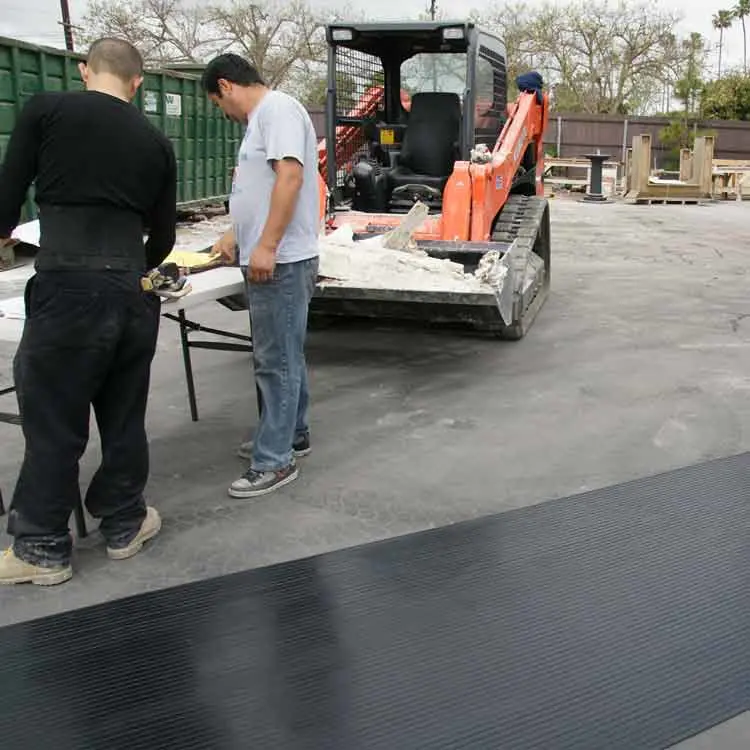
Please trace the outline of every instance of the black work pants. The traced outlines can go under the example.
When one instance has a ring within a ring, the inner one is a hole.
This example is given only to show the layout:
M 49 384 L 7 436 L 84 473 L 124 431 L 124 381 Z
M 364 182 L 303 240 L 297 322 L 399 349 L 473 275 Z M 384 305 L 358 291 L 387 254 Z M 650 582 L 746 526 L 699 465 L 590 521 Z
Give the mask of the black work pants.
M 71 553 L 70 516 L 80 498 L 79 461 L 87 445 L 92 404 L 101 437 L 102 461 L 86 493 L 85 504 L 92 516 L 101 519 L 100 530 L 109 544 L 127 543 L 136 535 L 147 512 L 143 493 L 150 470 L 145 421 L 151 366 L 156 346 L 161 308 L 158 297 L 141 291 L 138 273 L 95 271 L 43 271 L 30 280 L 26 289 L 27 320 L 14 363 L 14 376 L 26 448 L 9 515 L 8 531 L 14 538 L 14 554 L 28 562 L 46 567 L 69 563 Z

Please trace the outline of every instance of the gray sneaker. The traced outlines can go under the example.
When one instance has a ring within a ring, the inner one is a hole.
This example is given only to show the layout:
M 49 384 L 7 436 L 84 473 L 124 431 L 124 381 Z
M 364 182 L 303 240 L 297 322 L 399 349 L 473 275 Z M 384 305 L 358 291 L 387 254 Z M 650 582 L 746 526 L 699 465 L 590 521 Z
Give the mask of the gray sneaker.
M 244 499 L 257 497 L 268 494 L 288 484 L 297 479 L 299 472 L 296 464 L 294 461 L 289 467 L 276 471 L 258 471 L 250 469 L 230 486 L 228 492 L 231 497 Z
M 311 443 L 309 433 L 295 436 L 293 444 L 294 458 L 301 458 L 307 456 L 311 453 Z M 237 455 L 246 460 L 252 460 L 253 441 L 242 442 L 237 451 Z

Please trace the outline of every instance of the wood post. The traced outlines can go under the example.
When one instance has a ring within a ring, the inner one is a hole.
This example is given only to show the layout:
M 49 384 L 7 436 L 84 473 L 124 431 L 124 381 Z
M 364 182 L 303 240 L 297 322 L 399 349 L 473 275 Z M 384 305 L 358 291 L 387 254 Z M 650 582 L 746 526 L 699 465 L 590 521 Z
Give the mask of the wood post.
M 633 148 L 626 148 L 625 155 L 623 173 L 623 193 L 627 194 L 631 188 L 632 182 L 632 176 L 631 172 L 632 168 L 633 152 Z
M 701 197 L 710 197 L 712 192 L 712 176 L 714 149 L 714 136 L 702 136 L 695 138 L 693 154 L 693 179 L 690 181 L 697 186 Z
M 647 192 L 650 172 L 651 156 L 651 136 L 647 134 L 641 134 L 633 138 L 633 142 L 631 166 L 631 179 L 630 190 L 638 192 Z
M 690 182 L 693 176 L 693 155 L 690 149 L 684 147 L 680 152 L 679 179 L 684 182 Z

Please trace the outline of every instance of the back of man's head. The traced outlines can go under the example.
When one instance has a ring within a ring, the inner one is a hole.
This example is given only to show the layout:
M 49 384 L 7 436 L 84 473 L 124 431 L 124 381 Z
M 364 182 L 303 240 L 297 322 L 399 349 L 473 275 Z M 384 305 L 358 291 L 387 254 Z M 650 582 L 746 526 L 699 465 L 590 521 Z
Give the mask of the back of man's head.
M 91 46 L 87 58 L 87 67 L 93 75 L 110 74 L 127 84 L 143 75 L 143 59 L 137 48 L 127 41 L 116 38 L 107 37 L 96 40 Z
M 257 85 L 264 86 L 265 84 L 258 70 L 246 60 L 240 56 L 232 53 L 226 53 L 216 57 L 209 62 L 204 70 L 202 81 L 203 87 L 206 93 L 221 97 L 222 93 L 221 87 L 219 82 L 222 81 L 239 86 L 246 87 Z

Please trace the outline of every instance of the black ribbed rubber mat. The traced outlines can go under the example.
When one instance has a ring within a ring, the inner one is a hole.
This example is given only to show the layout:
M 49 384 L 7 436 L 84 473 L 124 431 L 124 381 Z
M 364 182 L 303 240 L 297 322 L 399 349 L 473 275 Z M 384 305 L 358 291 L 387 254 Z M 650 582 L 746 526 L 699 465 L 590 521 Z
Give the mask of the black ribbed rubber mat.
M 571 498 L 419 534 L 157 592 L 0 629 L 0 739 L 7 750 L 92 750 L 362 749 L 463 748 L 571 750 L 633 750 L 665 747 L 750 708 L 750 459 L 743 455 Z

